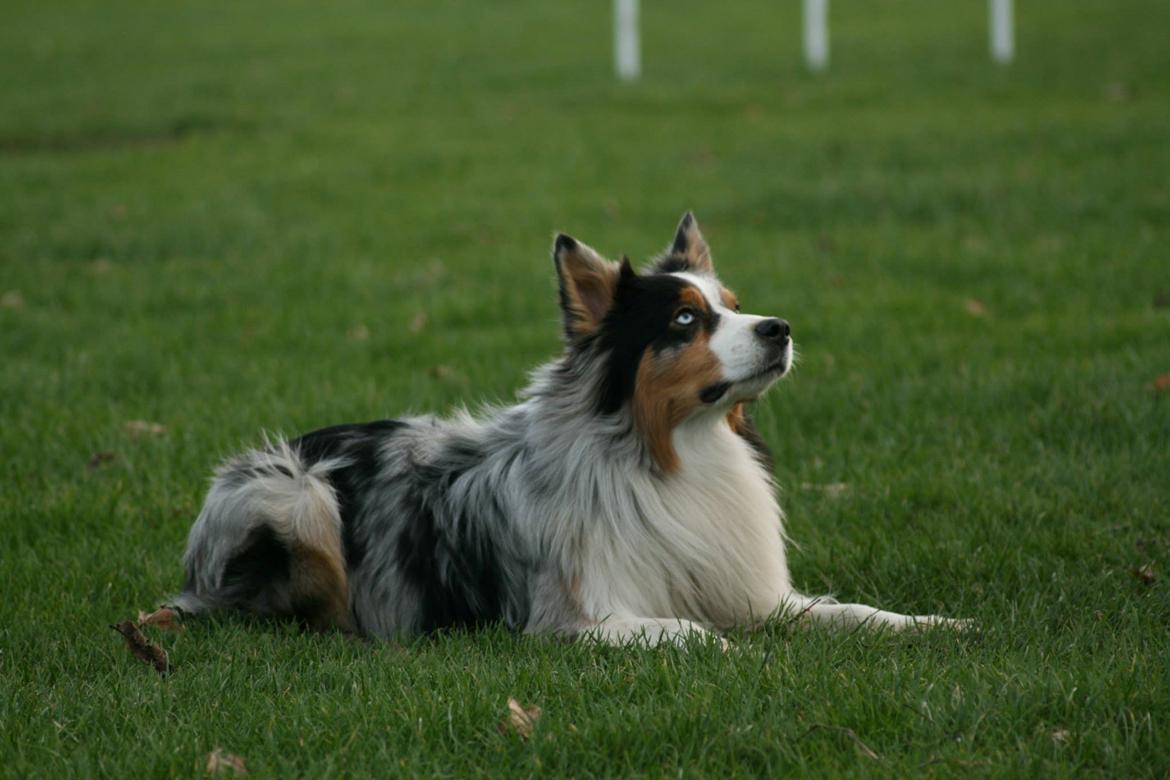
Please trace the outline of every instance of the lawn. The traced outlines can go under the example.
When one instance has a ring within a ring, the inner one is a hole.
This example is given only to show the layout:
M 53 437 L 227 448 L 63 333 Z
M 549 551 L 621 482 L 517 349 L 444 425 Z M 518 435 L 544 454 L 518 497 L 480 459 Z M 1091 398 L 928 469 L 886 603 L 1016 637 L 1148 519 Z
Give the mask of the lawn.
M 1170 6 L 1162 0 L 1032 0 L 1018 4 L 1018 62 L 997 68 L 986 57 L 985 1 L 878 0 L 833 3 L 833 68 L 813 77 L 800 67 L 798 3 L 645 3 L 644 80 L 623 86 L 612 79 L 608 4 L 577 2 L 2 2 L 0 90 L 0 775 L 13 776 L 199 777 L 213 748 L 244 757 L 252 776 L 496 775 L 1170 775 L 1170 395 L 1156 380 L 1170 371 Z M 722 274 L 749 310 L 786 316 L 803 356 L 797 372 L 755 410 L 776 457 L 797 584 L 898 611 L 976 618 L 978 633 L 906 636 L 774 626 L 734 638 L 734 651 L 605 648 L 485 631 L 382 645 L 223 617 L 159 638 L 176 667 L 165 679 L 134 660 L 109 626 L 179 589 L 182 544 L 217 460 L 261 435 L 506 399 L 559 347 L 550 237 L 564 229 L 609 254 L 643 259 L 663 247 L 683 209 L 695 208 Z M 530 739 L 496 731 L 510 697 L 544 708 Z

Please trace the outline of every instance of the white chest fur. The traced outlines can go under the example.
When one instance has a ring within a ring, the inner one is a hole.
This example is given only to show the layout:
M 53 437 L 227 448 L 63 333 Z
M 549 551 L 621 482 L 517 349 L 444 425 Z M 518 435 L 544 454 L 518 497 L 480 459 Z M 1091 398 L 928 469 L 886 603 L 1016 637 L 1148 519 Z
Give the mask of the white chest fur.
M 744 440 L 731 431 L 726 422 L 699 419 L 685 424 L 674 431 L 674 443 L 682 467 L 666 479 L 647 478 L 634 485 L 639 516 L 636 523 L 607 524 L 607 533 L 590 534 L 589 571 L 584 572 L 586 608 L 594 614 L 621 617 L 629 615 L 688 619 L 719 629 L 761 620 L 773 611 L 790 589 L 782 532 L 782 516 L 769 481 Z

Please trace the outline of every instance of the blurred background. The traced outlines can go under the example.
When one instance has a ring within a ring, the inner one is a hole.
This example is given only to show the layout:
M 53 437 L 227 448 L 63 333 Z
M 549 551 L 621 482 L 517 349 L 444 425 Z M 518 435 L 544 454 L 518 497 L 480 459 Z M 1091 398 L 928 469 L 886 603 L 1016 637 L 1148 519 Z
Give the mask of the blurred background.
M 801 2 L 642 2 L 640 78 L 616 78 L 612 3 L 522 0 L 0 1 L 0 517 L 4 523 L 0 662 L 19 687 L 1 749 L 10 772 L 183 773 L 217 744 L 294 775 L 323 773 L 335 755 L 368 767 L 445 766 L 441 746 L 478 772 L 500 751 L 495 714 L 539 646 L 436 642 L 430 669 L 355 645 L 207 627 L 175 654 L 196 673 L 150 687 L 117 645 L 93 636 L 179 585 L 181 545 L 216 460 L 270 431 L 292 434 L 320 426 L 511 399 L 531 368 L 560 349 L 551 237 L 565 230 L 610 256 L 642 261 L 665 247 L 683 210 L 695 209 L 723 279 L 750 311 L 787 317 L 802 355 L 796 371 L 754 409 L 782 485 L 795 579 L 803 588 L 909 612 L 970 616 L 989 629 L 975 641 L 895 644 L 812 634 L 714 661 L 680 694 L 657 661 L 619 671 L 550 649 L 569 687 L 547 681 L 549 718 L 581 726 L 531 746 L 557 772 L 657 774 L 689 755 L 717 775 L 734 753 L 751 776 L 788 766 L 857 768 L 851 742 L 807 723 L 836 723 L 838 702 L 853 701 L 851 729 L 911 775 L 933 764 L 936 750 L 974 766 L 1052 761 L 1053 775 L 1090 767 L 1108 775 L 1155 774 L 1170 764 L 1164 741 L 1165 685 L 1170 447 L 1170 9 L 1167 0 L 1018 0 L 1013 62 L 992 61 L 986 0 L 831 0 L 828 68 L 813 73 L 803 61 Z M 355 695 L 354 666 L 368 670 L 372 694 Z M 402 698 L 415 684 L 443 695 Z M 517 742 L 513 766 L 533 771 Z
M 988 3 L 917 0 L 833 1 L 829 13 L 831 65 L 813 74 L 803 60 L 801 3 L 642 3 L 640 79 L 624 83 L 614 75 L 614 6 L 597 2 L 213 2 L 190 4 L 115 2 L 7 3 L 0 38 L 0 278 L 6 359 L 4 404 L 11 419 L 44 421 L 78 405 L 115 430 L 123 418 L 163 419 L 192 436 L 194 463 L 250 437 L 258 425 L 285 430 L 511 395 L 531 365 L 558 349 L 550 236 L 564 229 L 609 255 L 643 259 L 664 247 L 682 210 L 695 208 L 725 280 L 750 309 L 790 318 L 805 361 L 789 392 L 781 449 L 802 464 L 801 450 L 871 447 L 904 419 L 929 445 L 931 416 L 991 437 L 975 420 L 991 405 L 1051 400 L 1052 388 L 1093 381 L 1104 397 L 1125 366 L 1136 388 L 1166 368 L 1166 269 L 1170 6 L 1158 0 L 1028 0 L 1015 9 L 1015 62 L 997 65 L 988 54 Z M 61 432 L 100 450 L 101 421 L 60 414 Z M 852 433 L 838 448 L 800 438 L 833 436 L 839 424 Z M 781 426 L 770 402 L 759 413 L 774 435 Z M 968 397 L 960 424 L 946 398 Z

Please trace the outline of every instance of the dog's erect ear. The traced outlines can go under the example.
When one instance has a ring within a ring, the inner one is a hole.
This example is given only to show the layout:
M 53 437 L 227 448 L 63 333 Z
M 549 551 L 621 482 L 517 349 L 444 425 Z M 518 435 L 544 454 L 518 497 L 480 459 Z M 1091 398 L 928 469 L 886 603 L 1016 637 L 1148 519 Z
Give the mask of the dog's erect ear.
M 673 265 L 680 266 L 685 262 L 685 269 L 681 267 L 677 270 L 689 270 L 704 273 L 715 273 L 709 248 L 703 237 L 696 219 L 691 211 L 686 211 L 679 224 L 673 241 L 663 262 L 667 264 L 674 260 Z
M 564 234 L 558 234 L 554 242 L 553 257 L 559 279 L 560 299 L 566 338 L 571 341 L 596 332 L 613 304 L 622 268 L 619 264 L 606 260 L 591 248 Z

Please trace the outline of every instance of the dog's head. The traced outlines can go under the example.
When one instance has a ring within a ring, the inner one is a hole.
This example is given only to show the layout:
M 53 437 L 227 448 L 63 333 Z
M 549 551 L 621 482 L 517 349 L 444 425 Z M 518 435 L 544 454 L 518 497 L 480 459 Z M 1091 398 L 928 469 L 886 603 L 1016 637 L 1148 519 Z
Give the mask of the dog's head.
M 672 442 L 673 429 L 698 415 L 727 416 L 733 426 L 743 419 L 742 403 L 756 399 L 789 369 L 793 357 L 789 324 L 780 318 L 742 313 L 736 296 L 717 280 L 710 251 L 691 212 L 682 218 L 669 249 L 639 275 L 624 258 L 620 263 L 607 261 L 592 249 L 567 235 L 557 235 L 553 255 L 559 278 L 565 336 L 571 351 L 595 354 L 603 367 L 598 400 L 599 411 L 610 414 L 628 405 L 660 468 L 670 471 L 678 466 Z

